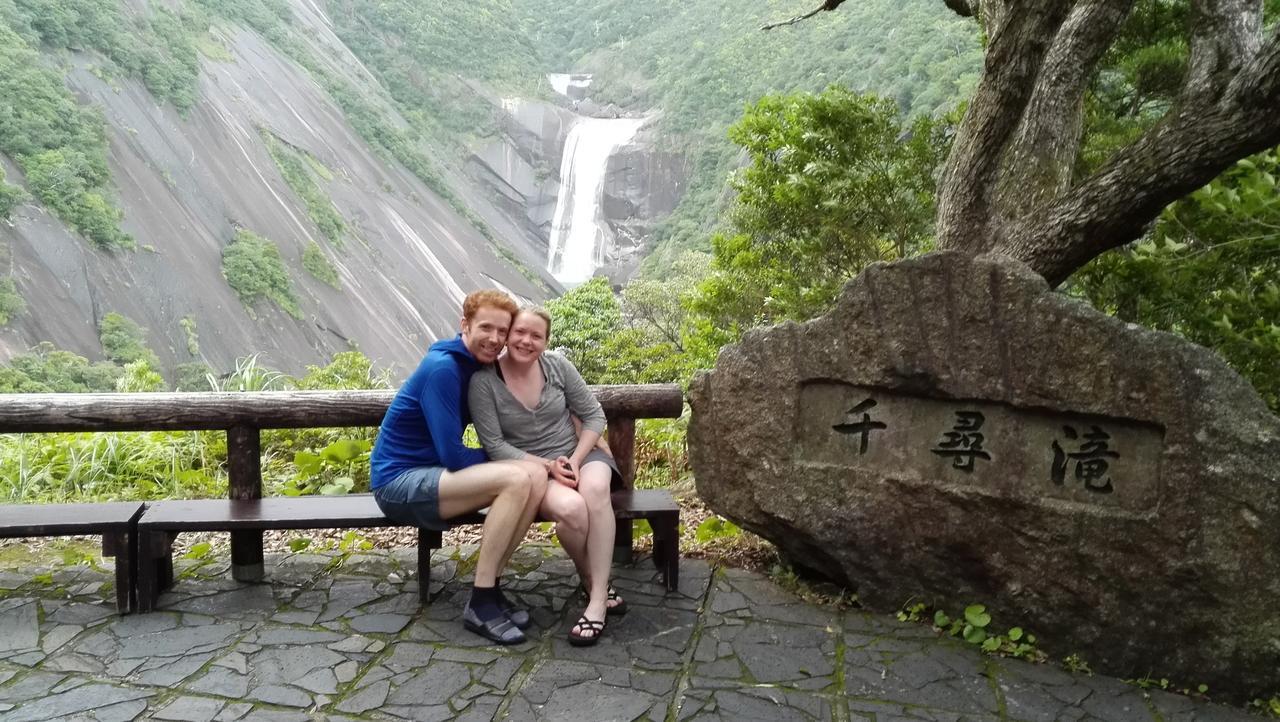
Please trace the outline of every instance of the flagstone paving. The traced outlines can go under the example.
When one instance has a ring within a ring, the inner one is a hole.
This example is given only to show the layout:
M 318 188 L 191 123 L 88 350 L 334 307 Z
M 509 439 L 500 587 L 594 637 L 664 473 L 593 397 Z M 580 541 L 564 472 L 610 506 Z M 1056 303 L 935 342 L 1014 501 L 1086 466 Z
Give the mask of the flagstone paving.
M 461 628 L 460 616 L 476 549 L 464 547 L 437 552 L 430 607 L 419 606 L 414 551 L 303 553 L 268 559 L 269 583 L 244 586 L 229 579 L 226 560 L 181 560 L 179 581 L 152 614 L 118 617 L 112 612 L 111 570 L 84 566 L 0 570 L 0 721 L 173 719 L 190 722 L 249 720 L 830 720 L 1257 720 L 1242 711 L 1128 685 L 1111 678 L 1070 674 L 1058 667 L 989 658 L 924 626 L 883 616 L 807 605 L 758 574 L 684 561 L 680 593 L 663 594 L 648 563 L 619 568 L 616 585 L 628 601 L 630 613 L 611 620 L 601 644 L 585 649 L 570 646 L 564 637 L 582 605 L 571 563 L 554 547 L 522 548 L 505 587 L 534 611 L 530 641 L 508 649 L 494 646 Z

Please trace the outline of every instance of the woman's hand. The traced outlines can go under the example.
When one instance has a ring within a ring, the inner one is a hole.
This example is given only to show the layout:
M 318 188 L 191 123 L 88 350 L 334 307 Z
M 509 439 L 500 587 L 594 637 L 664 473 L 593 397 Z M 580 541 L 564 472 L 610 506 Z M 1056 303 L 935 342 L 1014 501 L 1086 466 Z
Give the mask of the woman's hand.
M 551 474 L 553 479 L 571 488 L 577 488 L 578 484 L 578 468 L 568 457 L 562 456 L 553 461 L 551 467 Z

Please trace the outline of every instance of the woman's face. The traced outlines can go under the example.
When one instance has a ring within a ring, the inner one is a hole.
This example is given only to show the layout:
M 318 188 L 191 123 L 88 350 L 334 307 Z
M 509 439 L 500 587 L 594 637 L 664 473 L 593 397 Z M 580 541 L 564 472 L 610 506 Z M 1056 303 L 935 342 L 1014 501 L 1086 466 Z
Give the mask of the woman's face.
M 540 355 L 545 351 L 547 342 L 547 325 L 543 319 L 534 313 L 522 312 L 517 314 L 509 332 L 507 342 L 508 353 L 513 361 L 520 363 L 530 363 L 537 360 Z

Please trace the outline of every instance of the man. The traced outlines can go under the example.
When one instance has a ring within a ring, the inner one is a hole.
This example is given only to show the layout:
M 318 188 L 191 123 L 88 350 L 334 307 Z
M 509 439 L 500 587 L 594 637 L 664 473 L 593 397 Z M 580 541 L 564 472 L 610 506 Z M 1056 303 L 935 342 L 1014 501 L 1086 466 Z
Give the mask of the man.
M 464 301 L 460 335 L 434 343 L 418 367 L 400 389 L 384 417 L 371 458 L 371 487 L 378 505 L 390 519 L 430 529 L 443 530 L 449 527 L 447 520 L 488 507 L 471 596 L 463 615 L 464 627 L 500 644 L 516 644 L 526 640 L 522 630 L 530 624 L 528 611 L 515 608 L 502 594 L 497 578 L 534 519 L 547 485 L 548 469 L 537 462 L 490 462 L 483 451 L 463 446 L 463 430 L 470 420 L 466 391 L 472 374 L 484 364 L 493 363 L 503 348 L 517 307 L 509 296 L 493 289 L 470 293 Z

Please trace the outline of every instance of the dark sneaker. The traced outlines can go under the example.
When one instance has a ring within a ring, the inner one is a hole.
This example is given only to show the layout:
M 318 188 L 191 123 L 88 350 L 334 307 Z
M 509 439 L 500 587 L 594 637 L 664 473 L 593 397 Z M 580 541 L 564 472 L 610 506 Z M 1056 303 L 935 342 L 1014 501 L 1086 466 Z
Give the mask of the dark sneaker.
M 527 640 L 524 633 L 504 614 L 488 620 L 482 620 L 468 604 L 465 608 L 462 616 L 464 627 L 468 630 L 476 633 L 498 644 L 507 645 L 519 644 Z
M 499 605 L 502 610 L 510 621 L 518 628 L 522 630 L 527 629 L 532 624 L 530 613 L 525 609 L 517 607 L 504 595 L 499 592 Z

